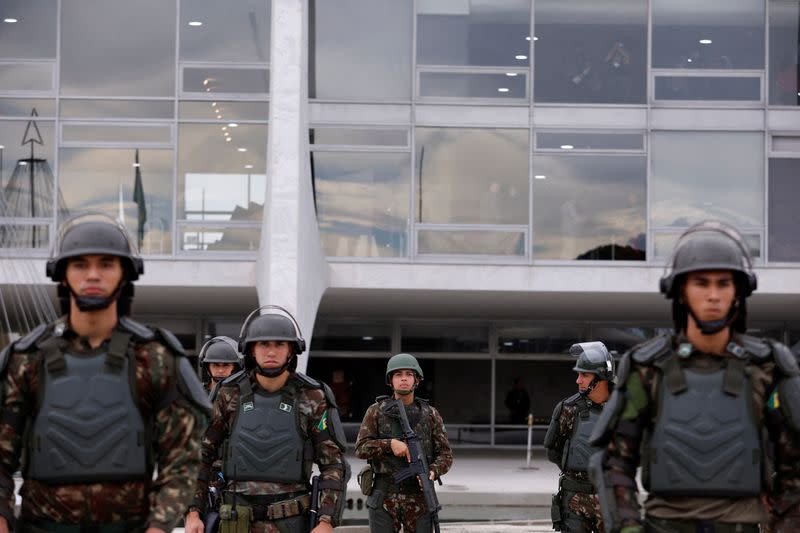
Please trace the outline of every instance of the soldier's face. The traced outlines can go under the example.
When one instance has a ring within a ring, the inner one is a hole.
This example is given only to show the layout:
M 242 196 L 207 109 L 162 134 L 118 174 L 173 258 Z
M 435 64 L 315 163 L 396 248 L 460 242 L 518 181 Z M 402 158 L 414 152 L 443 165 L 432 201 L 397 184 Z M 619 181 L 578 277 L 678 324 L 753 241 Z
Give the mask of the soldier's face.
M 119 257 L 102 255 L 87 255 L 69 259 L 65 271 L 65 281 L 74 292 L 80 296 L 97 297 L 108 297 L 117 289 L 123 277 L 123 268 Z
M 736 289 L 732 271 L 701 271 L 688 273 L 683 291 L 683 299 L 700 321 L 712 321 L 724 319 L 728 315 L 736 296 Z
M 286 341 L 256 341 L 253 345 L 253 355 L 258 365 L 263 368 L 277 368 L 281 367 L 287 363 L 291 354 L 291 345 Z
M 232 363 L 209 363 L 209 372 L 213 378 L 218 379 L 223 379 L 229 377 L 233 372 L 235 365 Z
M 413 390 L 416 384 L 416 375 L 413 370 L 407 369 L 402 369 L 394 372 L 392 375 L 392 388 L 396 391 L 409 391 Z
M 578 386 L 579 391 L 583 391 L 587 390 L 591 383 L 595 379 L 596 375 L 592 373 L 578 372 L 578 376 L 576 380 L 576 383 Z

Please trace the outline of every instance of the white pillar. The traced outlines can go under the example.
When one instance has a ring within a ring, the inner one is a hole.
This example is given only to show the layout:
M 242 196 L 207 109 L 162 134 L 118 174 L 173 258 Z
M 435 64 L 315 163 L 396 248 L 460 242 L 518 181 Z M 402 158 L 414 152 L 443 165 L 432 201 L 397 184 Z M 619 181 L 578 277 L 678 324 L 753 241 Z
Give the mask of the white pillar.
M 310 173 L 308 141 L 308 105 L 307 90 L 308 0 L 272 0 L 270 72 L 270 100 L 266 196 L 260 250 L 257 262 L 257 288 L 260 305 L 271 304 L 283 306 L 294 314 L 309 345 L 320 299 L 328 286 L 329 274 L 318 231 Z M 298 370 L 305 371 L 307 363 L 307 352 L 299 359 Z

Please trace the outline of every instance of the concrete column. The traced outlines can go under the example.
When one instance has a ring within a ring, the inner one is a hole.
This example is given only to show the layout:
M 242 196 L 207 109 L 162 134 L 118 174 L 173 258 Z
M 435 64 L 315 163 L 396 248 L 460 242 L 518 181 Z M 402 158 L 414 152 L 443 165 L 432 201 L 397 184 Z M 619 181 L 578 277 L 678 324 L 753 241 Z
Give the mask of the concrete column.
M 309 345 L 320 299 L 328 286 L 329 274 L 318 231 L 310 173 L 308 142 L 307 54 L 308 42 L 308 0 L 272 0 L 270 72 L 270 101 L 266 196 L 256 282 L 260 305 L 273 304 L 285 307 L 294 314 Z M 307 364 L 307 352 L 300 357 L 298 369 L 304 372 Z

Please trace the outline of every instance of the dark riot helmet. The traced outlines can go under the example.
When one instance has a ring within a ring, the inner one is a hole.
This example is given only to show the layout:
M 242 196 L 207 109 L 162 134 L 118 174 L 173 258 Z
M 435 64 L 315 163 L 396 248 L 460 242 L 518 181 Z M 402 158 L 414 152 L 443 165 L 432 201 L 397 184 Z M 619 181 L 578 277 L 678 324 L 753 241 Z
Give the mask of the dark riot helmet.
M 611 354 L 603 343 L 598 341 L 573 344 L 570 348 L 569 354 L 577 358 L 577 360 L 573 370 L 577 372 L 590 373 L 595 374 L 599 380 L 613 381 L 615 372 L 615 366 L 613 358 Z
M 133 293 L 133 283 L 144 271 L 143 262 L 128 231 L 122 223 L 103 213 L 85 213 L 70 218 L 62 224 L 51 249 L 50 256 L 46 264 L 46 275 L 59 284 L 58 292 L 61 303 L 62 312 L 69 313 L 69 294 L 74 296 L 79 309 L 83 311 L 91 311 L 107 308 L 114 300 L 118 298 L 118 309 L 120 316 L 128 313 Z M 66 268 L 69 259 L 88 255 L 100 255 L 115 256 L 120 258 L 125 275 L 116 291 L 108 297 L 94 297 L 78 296 L 64 283 Z
M 717 221 L 704 221 L 692 226 L 681 235 L 677 242 L 660 281 L 660 289 L 667 299 L 673 300 L 673 318 L 676 322 L 676 330 L 683 328 L 678 323 L 683 321 L 686 314 L 694 314 L 681 300 L 680 292 L 684 276 L 691 272 L 715 270 L 732 271 L 736 283 L 737 297 L 727 317 L 721 320 L 704 322 L 694 317 L 703 334 L 712 334 L 730 326 L 738 317 L 742 323 L 746 315 L 745 299 L 757 289 L 757 277 L 753 270 L 752 261 L 748 248 L 741 234 L 733 226 Z M 745 328 L 743 323 L 735 326 L 738 331 Z
M 204 344 L 199 353 L 198 359 L 203 375 L 203 381 L 207 381 L 213 379 L 210 373 L 208 365 L 211 363 L 226 364 L 234 364 L 236 368 L 234 372 L 244 369 L 243 357 L 238 350 L 238 343 L 229 337 L 223 336 L 218 336 L 209 340 Z
M 297 356 L 305 351 L 306 347 L 299 325 L 290 312 L 284 308 L 276 305 L 266 305 L 258 308 L 249 314 L 242 326 L 239 337 L 239 351 L 244 354 L 246 366 L 257 369 L 261 374 L 270 377 L 275 377 L 281 374 L 286 369 L 292 370 L 296 369 L 297 361 Z M 264 369 L 258 366 L 252 354 L 252 344 L 258 341 L 287 341 L 293 346 L 293 352 L 285 366 L 274 369 Z M 272 313 L 258 314 L 264 310 L 275 310 L 284 314 Z

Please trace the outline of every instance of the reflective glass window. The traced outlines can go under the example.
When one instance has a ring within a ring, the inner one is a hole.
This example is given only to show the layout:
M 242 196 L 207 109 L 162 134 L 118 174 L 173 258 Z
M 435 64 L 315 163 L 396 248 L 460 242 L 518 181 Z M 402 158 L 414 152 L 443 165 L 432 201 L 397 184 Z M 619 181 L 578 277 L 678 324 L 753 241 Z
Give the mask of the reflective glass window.
M 655 100 L 700 100 L 723 101 L 759 101 L 761 97 L 761 79 L 755 76 L 745 77 L 713 77 L 691 76 L 660 76 L 655 76 Z
M 172 119 L 174 115 L 174 101 L 170 100 L 139 100 L 87 100 L 61 99 L 59 113 L 62 118 L 107 118 L 156 119 Z
M 350 128 L 328 127 L 310 129 L 310 143 L 318 145 L 330 145 L 377 146 L 395 146 L 406 147 L 409 143 L 408 139 L 409 135 L 407 129 Z
M 94 125 L 62 123 L 62 139 L 63 143 L 80 142 L 90 142 L 105 143 L 112 142 L 134 144 L 171 144 L 171 128 L 169 124 L 147 125 L 130 124 L 120 125 L 92 124 Z
M 391 349 L 391 340 L 392 326 L 376 324 L 316 324 L 312 341 L 311 350 L 336 351 L 378 351 L 388 353 Z
M 183 72 L 183 81 L 182 90 L 187 93 L 198 93 L 213 97 L 218 94 L 265 94 L 269 92 L 269 71 L 265 68 L 230 68 L 208 67 L 184 67 Z
M 180 57 L 181 61 L 268 62 L 270 54 L 271 0 L 228 0 L 224 2 L 214 2 L 190 0 L 180 0 Z
M 180 250 L 186 252 L 254 252 L 258 251 L 260 242 L 260 228 L 256 226 L 250 226 L 193 224 L 179 223 L 179 237 Z
M 242 102 L 220 101 L 182 101 L 179 105 L 179 119 L 216 120 L 228 122 L 233 120 L 266 121 L 268 118 L 269 104 L 265 102 Z
M 508 424 L 521 425 L 526 423 L 522 415 L 533 414 L 535 424 L 547 424 L 555 405 L 562 400 L 576 393 L 578 388 L 575 382 L 577 375 L 572 369 L 574 361 L 509 360 L 499 359 L 496 363 L 495 418 L 496 424 Z M 527 428 L 520 428 L 515 430 L 508 428 L 496 430 L 495 443 L 499 445 L 508 444 L 524 445 L 527 441 Z M 527 402 L 528 408 L 523 409 Z
M 571 345 L 577 342 L 581 342 L 586 337 L 587 333 L 584 327 L 573 325 L 560 325 L 556 324 L 543 327 L 512 327 L 502 328 L 498 333 L 498 353 L 545 354 L 567 354 Z
M 656 132 L 652 134 L 651 223 L 657 227 L 685 227 L 706 219 L 718 219 L 744 229 L 763 226 L 764 192 L 764 145 L 763 134 L 757 133 L 713 132 Z
M 0 31 L 0 58 L 27 59 L 55 59 L 57 46 L 57 11 L 58 3 L 54 0 L 3 0 L 0 4 L 0 20 L 12 20 L 16 22 L 3 22 Z
M 389 393 L 384 378 L 388 356 L 380 358 L 354 357 L 323 357 L 313 353 L 308 359 L 307 373 L 328 384 L 333 392 L 342 420 L 349 423 L 344 429 L 348 443 L 355 444 L 360 424 L 367 409 L 374 402 L 376 397 Z M 427 374 L 429 361 L 420 361 L 423 371 Z
M 101 2 L 93 0 L 71 0 L 62 3 L 61 18 L 61 60 L 60 87 L 62 95 L 91 96 L 173 96 L 175 83 L 175 3 L 161 0 L 108 0 Z
M 652 0 L 652 47 L 653 53 L 652 64 L 653 68 L 684 69 L 764 69 L 765 33 L 765 2 L 761 0 L 718 0 L 699 2 L 668 0 Z
M 526 76 L 519 75 L 515 72 L 507 73 L 466 73 L 444 72 L 420 72 L 419 96 L 424 97 L 452 97 L 475 98 L 524 99 L 526 95 Z
M 52 63 L 9 63 L 7 64 L 0 64 L 0 91 L 52 91 L 54 88 L 54 68 Z
M 470 327 L 464 326 L 418 325 L 403 326 L 401 330 L 402 340 L 402 350 L 413 353 L 418 352 L 448 352 L 471 353 L 488 353 L 488 341 L 489 335 L 488 328 L 481 326 Z
M 657 233 L 653 236 L 654 254 L 656 259 L 665 259 L 669 258 L 682 231 L 676 231 L 674 232 L 661 232 Z M 760 233 L 743 231 L 742 235 L 748 247 L 751 257 L 756 260 L 761 258 L 761 237 Z
M 800 159 L 778 158 L 770 158 L 769 163 L 769 223 L 768 227 L 769 243 L 769 261 L 800 261 L 800 211 L 798 207 L 800 203 Z
M 65 203 L 71 214 L 83 211 L 101 211 L 124 220 L 132 235 L 136 236 L 141 252 L 145 254 L 169 254 L 172 250 L 172 236 L 173 150 L 155 149 L 61 148 L 59 152 L 59 179 L 60 191 Z
M 546 149 L 561 150 L 630 150 L 640 151 L 644 149 L 644 136 L 640 133 L 609 133 L 587 132 L 536 132 L 536 148 L 542 150 Z
M 330 256 L 385 257 L 403 256 L 407 254 L 407 231 L 410 184 L 410 157 L 408 153 L 379 153 L 313 152 L 311 156 L 312 174 L 315 189 L 318 221 L 324 250 Z
M 182 219 L 212 221 L 246 221 L 261 223 L 266 184 L 267 125 L 241 124 L 234 128 L 224 124 L 180 124 L 178 135 L 178 217 Z
M 481 230 L 459 231 L 429 230 L 418 229 L 417 254 L 446 254 L 485 255 L 523 257 L 525 253 L 525 236 L 523 231 L 493 231 Z
M 30 116 L 33 109 L 35 109 L 40 117 L 55 117 L 55 99 L 28 99 L 6 98 L 0 98 L 0 116 L 17 117 L 25 117 Z
M 529 130 L 490 129 L 417 128 L 415 138 L 415 169 L 417 184 L 417 194 L 414 207 L 416 220 L 424 223 L 507 224 L 528 224 Z
M 800 4 L 795 0 L 769 0 L 769 18 L 769 104 L 774 105 L 800 105 Z
M 535 79 L 534 100 L 538 102 L 581 103 L 644 103 L 646 95 L 647 2 L 643 0 L 572 0 L 568 2 L 561 0 L 536 0 L 535 5 L 535 63 Z
M 578 155 L 554 155 L 534 154 L 533 207 L 533 243 L 534 257 L 538 259 L 644 260 L 646 247 L 646 156 Z
M 621 327 L 602 325 L 592 325 L 592 338 L 603 342 L 609 351 L 616 351 L 620 356 L 635 346 L 653 337 L 656 333 L 656 328 L 650 327 L 637 327 L 633 326 L 629 327 Z
M 313 35 L 309 50 L 309 94 L 310 98 L 356 100 L 409 100 L 411 92 L 412 3 L 393 0 L 322 0 L 310 2 L 313 15 Z
M 417 390 L 417 396 L 431 400 L 447 424 L 448 436 L 453 435 L 455 441 L 466 443 L 487 444 L 488 431 L 482 430 L 474 431 L 467 428 L 456 428 L 455 425 L 486 424 L 490 423 L 490 404 L 487 400 L 491 394 L 491 362 L 487 360 L 463 360 L 435 359 L 427 360 L 423 358 L 421 362 L 425 377 Z

